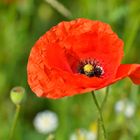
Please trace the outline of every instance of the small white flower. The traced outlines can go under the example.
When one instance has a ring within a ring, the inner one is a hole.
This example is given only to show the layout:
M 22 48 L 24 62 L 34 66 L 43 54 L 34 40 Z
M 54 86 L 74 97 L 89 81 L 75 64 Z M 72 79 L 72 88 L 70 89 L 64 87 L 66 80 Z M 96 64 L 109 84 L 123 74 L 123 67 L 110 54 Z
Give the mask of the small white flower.
M 86 140 L 96 140 L 97 134 L 90 131 L 88 133 L 87 131 Z
M 125 110 L 125 115 L 129 118 L 133 116 L 135 112 L 135 104 L 132 102 L 128 102 Z
M 88 131 L 84 129 L 79 129 L 78 131 L 72 134 L 71 133 L 70 140 L 96 140 L 97 135 L 95 135 L 97 134 L 91 131 Z
M 125 116 L 129 118 L 133 116 L 135 112 L 135 104 L 131 101 L 127 101 L 129 100 L 126 99 L 118 101 L 115 105 L 115 109 L 116 113 L 119 113 L 117 114 L 122 113 L 125 115 Z
M 33 123 L 36 129 L 39 133 L 46 134 L 50 133 L 56 130 L 56 129 L 58 125 L 58 119 L 56 113 L 55 113 L 51 111 L 45 110 L 45 111 L 37 113 L 37 114 L 34 119 Z
M 119 100 L 115 105 L 115 109 L 116 113 L 120 113 L 124 111 L 125 107 L 125 101 L 123 100 Z

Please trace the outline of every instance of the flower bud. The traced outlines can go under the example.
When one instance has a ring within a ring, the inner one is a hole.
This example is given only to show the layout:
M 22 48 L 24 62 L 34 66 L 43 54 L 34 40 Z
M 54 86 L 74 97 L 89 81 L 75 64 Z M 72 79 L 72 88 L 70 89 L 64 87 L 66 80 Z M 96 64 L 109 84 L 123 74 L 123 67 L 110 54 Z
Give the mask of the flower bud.
M 21 104 L 24 98 L 25 94 L 25 89 L 22 87 L 15 87 L 11 90 L 10 95 L 10 97 L 13 103 L 17 105 Z

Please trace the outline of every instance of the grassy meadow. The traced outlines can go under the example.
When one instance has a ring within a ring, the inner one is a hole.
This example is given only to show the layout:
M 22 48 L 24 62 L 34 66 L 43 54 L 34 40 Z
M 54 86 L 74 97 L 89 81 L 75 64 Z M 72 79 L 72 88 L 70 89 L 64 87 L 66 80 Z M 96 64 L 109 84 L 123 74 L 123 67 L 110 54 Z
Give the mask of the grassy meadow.
M 16 107 L 10 99 L 10 92 L 13 87 L 18 86 L 24 87 L 26 91 L 26 96 L 24 102 L 22 103 L 16 127 L 13 136 L 13 140 L 51 140 L 48 133 L 44 134 L 41 133 L 36 130 L 33 124 L 34 119 L 37 113 L 45 110 L 49 110 L 56 113 L 58 120 L 58 124 L 57 129 L 51 133 L 55 138 L 55 140 L 97 140 L 97 138 L 85 138 L 83 130 L 89 131 L 97 136 L 98 124 L 97 126 L 98 116 L 98 112 L 90 93 L 54 100 L 43 98 L 38 98 L 30 89 L 27 82 L 27 73 L 26 69 L 30 50 L 39 37 L 42 35 L 53 26 L 64 20 L 68 21 L 74 19 L 81 17 L 96 20 L 100 20 L 111 25 L 112 29 L 118 34 L 118 36 L 124 40 L 124 58 L 122 63 L 140 63 L 140 0 L 59 0 L 57 3 L 53 0 L 1 0 L 0 3 L 0 127 L 0 140 L 9 140 L 9 135 L 15 112 Z M 132 83 L 130 79 L 127 78 L 114 84 L 109 87 L 109 95 L 103 109 L 103 117 L 105 122 L 105 126 L 108 134 L 108 140 L 140 140 L 140 87 Z M 99 102 L 101 103 L 105 95 L 106 88 L 96 91 Z M 103 140 L 102 136 L 99 140 Z

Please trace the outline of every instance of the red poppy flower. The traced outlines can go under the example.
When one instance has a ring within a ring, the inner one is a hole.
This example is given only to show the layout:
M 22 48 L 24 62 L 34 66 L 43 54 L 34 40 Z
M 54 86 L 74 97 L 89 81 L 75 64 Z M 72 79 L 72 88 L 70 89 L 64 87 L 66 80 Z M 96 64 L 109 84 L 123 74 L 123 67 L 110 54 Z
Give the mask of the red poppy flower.
M 125 77 L 129 76 L 135 84 L 140 84 L 140 65 L 136 64 L 120 64 L 122 59 L 123 53 L 123 41 L 114 33 L 109 25 L 105 23 L 98 21 L 94 21 L 80 18 L 69 22 L 62 22 L 52 28 L 41 37 L 36 43 L 32 49 L 29 58 L 27 70 L 28 72 L 28 82 L 31 88 L 36 94 L 38 96 L 52 98 L 60 98 L 65 96 L 69 96 L 83 93 L 102 88 L 111 84 Z

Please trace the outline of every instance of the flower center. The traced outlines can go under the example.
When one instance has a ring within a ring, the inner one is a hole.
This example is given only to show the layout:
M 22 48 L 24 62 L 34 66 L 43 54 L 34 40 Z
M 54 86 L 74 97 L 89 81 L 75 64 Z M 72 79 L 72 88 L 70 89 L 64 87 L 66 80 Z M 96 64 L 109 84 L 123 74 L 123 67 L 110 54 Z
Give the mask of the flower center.
M 104 74 L 104 70 L 103 69 L 99 63 L 98 61 L 94 60 L 87 59 L 89 60 L 81 61 L 79 67 L 79 68 L 78 72 L 79 70 L 79 73 L 84 74 L 89 77 L 100 77 Z
M 94 68 L 93 65 L 89 64 L 86 64 L 83 68 L 84 72 L 88 72 L 88 73 L 93 71 Z

